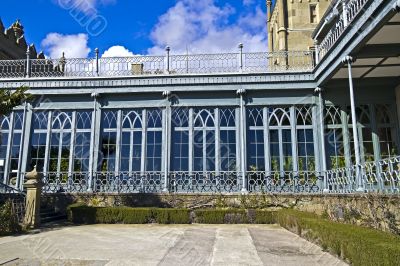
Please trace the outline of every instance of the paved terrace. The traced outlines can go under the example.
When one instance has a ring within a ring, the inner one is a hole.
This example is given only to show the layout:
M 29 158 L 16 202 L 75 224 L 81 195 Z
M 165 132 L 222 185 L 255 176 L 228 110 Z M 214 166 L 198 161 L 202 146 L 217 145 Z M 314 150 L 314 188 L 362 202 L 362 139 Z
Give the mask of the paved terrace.
M 271 265 L 347 265 L 330 254 L 324 252 L 317 246 L 277 226 L 271 225 L 183 225 L 171 226 L 149 225 L 94 225 L 92 226 L 85 226 L 61 228 L 35 235 L 0 238 L 0 264 L 10 261 L 7 265 L 130 265 Z

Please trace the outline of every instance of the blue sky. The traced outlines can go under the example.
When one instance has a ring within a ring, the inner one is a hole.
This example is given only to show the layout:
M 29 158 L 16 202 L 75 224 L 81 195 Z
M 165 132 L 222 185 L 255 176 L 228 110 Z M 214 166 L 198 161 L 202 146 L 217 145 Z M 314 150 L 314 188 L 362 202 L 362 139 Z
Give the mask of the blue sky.
M 0 15 L 6 28 L 19 17 L 25 27 L 26 37 L 29 43 L 34 43 L 38 50 L 44 50 L 46 56 L 56 58 L 64 51 L 68 57 L 83 57 L 92 56 L 96 47 L 100 49 L 101 56 L 126 56 L 136 54 L 162 54 L 166 45 L 171 46 L 173 53 L 183 53 L 187 51 L 195 53 L 230 51 L 235 51 L 238 43 L 243 42 L 247 51 L 265 51 L 267 47 L 265 19 L 265 0 L 156 0 L 152 1 L 126 0 L 23 0 L 17 1 L 19 7 L 15 7 L 16 0 L 2 0 Z

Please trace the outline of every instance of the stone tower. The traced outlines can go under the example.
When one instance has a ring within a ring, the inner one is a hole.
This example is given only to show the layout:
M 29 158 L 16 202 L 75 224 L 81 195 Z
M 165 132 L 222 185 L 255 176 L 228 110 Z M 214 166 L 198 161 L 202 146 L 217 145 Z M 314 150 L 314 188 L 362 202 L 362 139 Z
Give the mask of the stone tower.
M 6 30 L 0 18 L 0 60 L 5 60 L 24 59 L 26 58 L 26 54 L 28 47 L 24 34 L 24 28 L 19 20 L 18 20 L 9 27 Z M 34 45 L 29 45 L 30 54 L 31 58 L 37 58 L 44 59 L 43 53 L 38 54 Z
M 274 6 L 271 0 L 267 0 L 267 17 L 268 39 L 269 52 L 278 51 L 303 51 L 311 49 L 313 46 L 313 41 L 311 36 L 316 27 L 328 8 L 332 1 L 333 0 L 276 0 Z

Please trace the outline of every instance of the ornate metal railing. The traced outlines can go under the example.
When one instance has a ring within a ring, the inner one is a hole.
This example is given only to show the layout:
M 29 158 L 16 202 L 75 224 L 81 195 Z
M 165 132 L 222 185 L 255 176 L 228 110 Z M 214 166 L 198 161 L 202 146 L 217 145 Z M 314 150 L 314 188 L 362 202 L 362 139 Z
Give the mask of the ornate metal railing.
M 353 167 L 328 170 L 326 174 L 327 178 L 327 183 L 329 192 L 334 193 L 351 193 L 356 191 L 357 190 L 357 186 L 356 179 L 357 170 L 356 166 L 353 166 Z
M 89 177 L 90 177 L 89 173 L 75 173 L 59 172 L 57 173 L 53 172 L 48 173 L 43 173 L 43 182 L 42 193 L 62 193 L 67 192 L 71 193 L 78 192 L 88 192 L 90 187 L 89 182 Z
M 169 191 L 176 193 L 219 193 L 225 193 L 240 192 L 241 188 L 241 183 L 237 173 L 235 172 L 191 172 L 193 173 L 185 172 L 172 172 L 169 177 Z
M 394 157 L 374 162 L 368 162 L 362 165 L 345 168 L 335 169 L 327 171 L 327 180 L 329 193 L 353 193 L 357 191 L 384 193 L 400 193 L 400 157 Z
M 143 173 L 139 172 L 123 172 L 119 173 L 111 172 L 103 172 L 95 174 L 93 182 L 94 186 L 94 191 L 97 192 L 125 193 L 161 193 L 163 190 L 164 181 L 163 177 L 163 173 L 159 172 L 147 172 Z
M 164 56 L 138 56 L 114 58 L 77 58 L 43 59 L 12 60 L 8 61 L 0 61 L 0 78 L 45 77 L 105 77 L 153 75 L 195 74 L 236 73 L 305 72 L 312 71 L 314 64 L 314 57 L 311 51 L 268 52 L 252 53 L 245 53 L 241 52 L 237 53 L 170 55 L 169 52 Z
M 27 62 L 26 60 L 0 60 L 0 78 L 22 78 L 26 76 L 27 72 L 26 70 Z
M 323 173 L 313 171 L 287 172 L 262 172 L 249 172 L 247 175 L 248 188 L 249 192 L 277 193 L 321 193 L 323 190 Z
M 18 219 L 19 222 L 22 223 L 25 215 L 26 209 L 26 194 L 22 191 L 19 190 L 15 188 L 2 183 L 0 183 L 0 204 L 1 204 L 7 201 L 10 201 L 12 205 L 12 210 L 16 215 Z
M 338 0 L 336 7 L 331 12 L 339 12 L 338 14 L 337 20 L 333 27 L 329 31 L 317 47 L 318 61 L 322 59 L 329 51 L 334 45 L 343 33 L 351 24 L 357 16 L 357 15 L 361 13 L 366 4 L 372 0 Z
M 360 192 L 395 193 L 400 193 L 400 156 L 374 162 L 370 162 L 360 165 L 347 168 L 333 169 L 325 172 L 311 171 L 274 171 L 270 172 L 262 171 L 250 171 L 245 174 L 245 181 L 242 173 L 223 171 L 219 172 L 211 171 L 202 172 L 174 171 L 167 174 L 163 172 L 128 172 L 66 173 L 43 173 L 43 193 L 84 193 L 88 192 L 113 193 L 160 193 L 164 192 L 175 193 L 239 193 L 244 190 L 253 193 L 322 193 L 326 192 L 343 194 Z M 0 184 L 0 192 L 4 190 L 5 185 Z M 12 192 L 8 189 L 9 193 L 21 193 L 18 191 Z

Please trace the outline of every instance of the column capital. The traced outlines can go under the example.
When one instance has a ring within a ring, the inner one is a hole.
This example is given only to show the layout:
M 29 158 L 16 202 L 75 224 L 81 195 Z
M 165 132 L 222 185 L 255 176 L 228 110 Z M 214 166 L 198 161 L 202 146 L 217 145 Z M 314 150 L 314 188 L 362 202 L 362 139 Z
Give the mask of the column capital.
M 355 62 L 356 61 L 355 58 L 351 57 L 353 56 L 348 55 L 346 56 L 342 59 L 342 63 L 345 64 L 351 64 Z
M 319 94 L 323 92 L 325 90 L 323 88 L 319 87 L 318 87 L 314 89 L 314 93 Z
M 168 90 L 164 90 L 162 93 L 162 96 L 166 98 L 169 98 L 171 96 L 172 92 Z
M 246 89 L 238 89 L 236 92 L 237 95 L 240 96 L 244 95 L 248 92 L 247 91 Z
M 400 11 L 400 0 L 396 0 L 398 1 L 394 4 L 392 9 L 394 9 L 392 10 L 399 13 Z
M 100 93 L 94 92 L 92 92 L 91 95 L 91 97 L 96 99 L 100 97 Z

